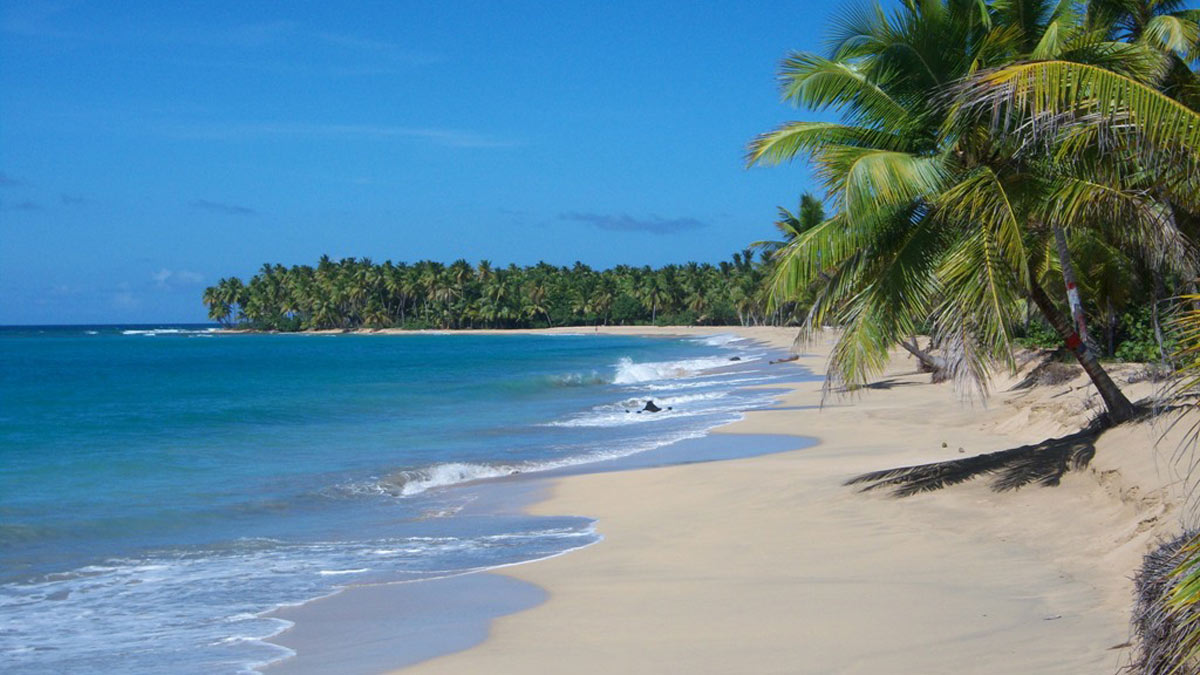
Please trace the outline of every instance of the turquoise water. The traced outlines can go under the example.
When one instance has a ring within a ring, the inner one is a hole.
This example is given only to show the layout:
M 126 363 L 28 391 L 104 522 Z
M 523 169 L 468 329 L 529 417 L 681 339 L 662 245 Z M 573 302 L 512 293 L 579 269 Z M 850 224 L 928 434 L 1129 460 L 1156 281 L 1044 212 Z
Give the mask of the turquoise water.
M 727 336 L 699 339 L 655 339 L 602 336 L 340 335 L 223 335 L 204 328 L 57 327 L 0 329 L 0 670 L 24 672 L 159 672 L 169 662 L 173 672 L 240 672 L 287 655 L 282 648 L 261 641 L 286 625 L 260 615 L 272 608 L 325 595 L 344 584 L 437 577 L 543 557 L 591 543 L 596 537 L 588 519 L 533 517 L 472 509 L 465 483 L 577 466 L 583 468 L 692 437 L 769 402 L 771 393 L 742 387 L 775 380 L 758 345 Z M 635 414 L 648 397 L 671 411 Z

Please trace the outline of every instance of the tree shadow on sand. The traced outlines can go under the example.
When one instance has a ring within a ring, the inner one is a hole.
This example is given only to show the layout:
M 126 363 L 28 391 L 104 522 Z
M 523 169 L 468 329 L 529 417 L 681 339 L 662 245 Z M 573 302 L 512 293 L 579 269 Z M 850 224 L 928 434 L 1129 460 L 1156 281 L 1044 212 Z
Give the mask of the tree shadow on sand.
M 1067 471 L 1085 468 L 1094 457 L 1096 441 L 1108 426 L 1106 418 L 1099 418 L 1080 431 L 1066 436 L 1050 439 L 1031 445 L 954 460 L 904 467 L 863 474 L 846 481 L 845 485 L 860 485 L 863 492 L 889 488 L 893 497 L 905 497 L 924 492 L 932 491 L 984 476 L 994 477 L 991 484 L 992 489 L 999 492 L 1014 490 L 1035 483 L 1044 486 L 1056 486 Z

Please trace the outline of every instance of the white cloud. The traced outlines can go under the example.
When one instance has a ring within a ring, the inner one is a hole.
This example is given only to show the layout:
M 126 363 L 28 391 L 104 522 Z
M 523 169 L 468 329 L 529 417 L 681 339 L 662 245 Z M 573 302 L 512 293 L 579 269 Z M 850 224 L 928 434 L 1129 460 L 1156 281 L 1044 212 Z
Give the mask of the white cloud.
M 204 278 L 202 274 L 187 270 L 171 270 L 164 267 L 150 275 L 158 288 L 170 290 L 180 287 L 191 286 L 197 285 L 203 282 Z

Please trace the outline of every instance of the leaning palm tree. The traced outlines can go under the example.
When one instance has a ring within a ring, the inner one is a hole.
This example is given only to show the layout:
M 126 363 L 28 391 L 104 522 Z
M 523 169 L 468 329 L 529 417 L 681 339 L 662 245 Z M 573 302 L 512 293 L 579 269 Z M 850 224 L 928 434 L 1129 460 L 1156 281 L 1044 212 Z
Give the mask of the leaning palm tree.
M 926 326 L 943 351 L 947 367 L 955 379 L 985 387 L 991 362 L 1011 363 L 1012 333 L 1027 300 L 1055 327 L 1098 389 L 1114 423 L 1131 418 L 1135 410 L 1081 338 L 1081 313 L 1069 319 L 1032 269 L 1043 251 L 1056 251 L 1067 289 L 1075 290 L 1066 230 L 1094 227 L 1131 256 L 1168 248 L 1182 238 L 1168 226 L 1121 231 L 1117 218 L 1091 222 L 1095 209 L 1061 208 L 1064 196 L 1087 194 L 1073 203 L 1108 204 L 1097 195 L 1133 193 L 1126 174 L 1113 170 L 1103 155 L 1062 168 L 1046 153 L 1030 153 L 1015 135 L 995 133 L 992 120 L 964 113 L 981 109 L 961 102 L 970 92 L 956 85 L 985 69 L 1032 58 L 1098 63 L 1093 70 L 1121 74 L 1139 86 L 1154 79 L 1156 61 L 1148 48 L 1100 38 L 1071 11 L 1072 3 L 944 1 L 907 2 L 891 16 L 878 9 L 849 13 L 835 30 L 831 55 L 794 54 L 784 61 L 781 77 L 786 100 L 814 109 L 833 107 L 842 113 L 842 122 L 795 122 L 759 137 L 750 144 L 749 163 L 773 163 L 810 156 L 836 210 L 833 216 L 781 249 L 771 283 L 776 303 L 816 285 L 816 297 L 801 336 L 831 320 L 845 327 L 830 361 L 830 383 L 859 384 L 886 364 L 888 350 Z M 1154 211 L 1160 204 L 1149 198 L 1121 213 Z M 1103 169 L 1102 180 L 1090 180 L 1096 168 Z

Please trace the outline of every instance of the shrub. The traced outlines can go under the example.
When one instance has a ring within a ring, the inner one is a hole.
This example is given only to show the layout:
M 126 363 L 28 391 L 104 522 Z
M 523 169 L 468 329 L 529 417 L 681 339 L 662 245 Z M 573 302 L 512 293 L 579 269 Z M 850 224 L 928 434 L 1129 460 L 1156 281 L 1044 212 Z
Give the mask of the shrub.
M 1052 328 L 1043 321 L 1038 320 L 1030 323 L 1023 335 L 1019 335 L 1015 340 L 1018 345 L 1030 349 L 1055 349 L 1062 346 L 1062 340 Z
M 1160 360 L 1163 356 L 1155 337 L 1152 319 L 1149 307 L 1141 307 L 1124 314 L 1120 317 L 1120 331 L 1121 339 L 1115 351 L 1115 355 L 1119 360 L 1135 362 L 1151 362 Z M 1168 354 L 1174 350 L 1170 341 L 1166 341 L 1164 348 Z

